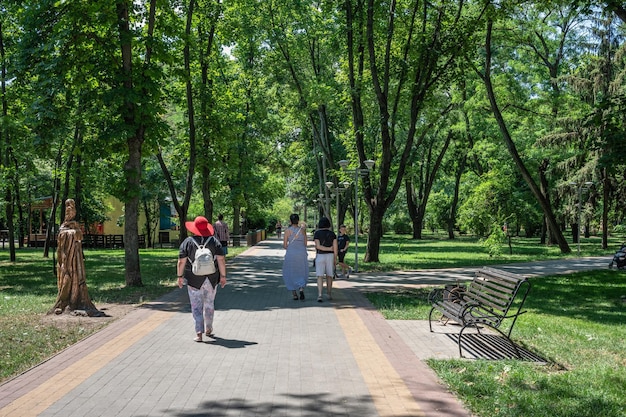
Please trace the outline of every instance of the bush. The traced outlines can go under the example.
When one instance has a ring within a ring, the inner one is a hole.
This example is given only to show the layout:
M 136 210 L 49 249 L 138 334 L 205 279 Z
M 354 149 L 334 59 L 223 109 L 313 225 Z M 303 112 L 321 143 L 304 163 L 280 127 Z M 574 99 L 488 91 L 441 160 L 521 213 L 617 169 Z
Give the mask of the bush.
M 481 239 L 481 245 L 487 249 L 490 257 L 496 257 L 501 255 L 503 251 L 503 248 L 506 243 L 506 233 L 502 229 L 502 227 L 498 224 L 493 224 L 492 227 L 491 232 L 486 239 Z
M 410 234 L 413 232 L 411 224 L 412 224 L 411 220 L 409 218 L 405 217 L 399 217 L 394 221 L 393 226 L 394 233 L 401 235 L 402 234 Z

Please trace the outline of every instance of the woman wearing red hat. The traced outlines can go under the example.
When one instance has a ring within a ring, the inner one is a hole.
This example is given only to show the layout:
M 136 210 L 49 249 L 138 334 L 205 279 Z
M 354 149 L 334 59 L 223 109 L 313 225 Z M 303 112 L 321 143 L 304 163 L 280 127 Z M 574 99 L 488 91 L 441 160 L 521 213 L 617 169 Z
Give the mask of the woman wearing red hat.
M 177 266 L 178 286 L 182 288 L 186 280 L 192 313 L 195 323 L 196 336 L 195 341 L 202 342 L 203 333 L 207 336 L 212 336 L 213 332 L 214 304 L 218 282 L 223 289 L 226 283 L 226 270 L 225 259 L 220 242 L 214 236 L 214 228 L 205 217 L 199 216 L 192 222 L 185 222 L 186 229 L 195 235 L 187 238 L 181 243 L 179 250 L 179 257 Z M 197 275 L 192 270 L 192 264 L 195 259 L 196 250 L 203 246 L 209 249 L 217 266 L 214 273 Z

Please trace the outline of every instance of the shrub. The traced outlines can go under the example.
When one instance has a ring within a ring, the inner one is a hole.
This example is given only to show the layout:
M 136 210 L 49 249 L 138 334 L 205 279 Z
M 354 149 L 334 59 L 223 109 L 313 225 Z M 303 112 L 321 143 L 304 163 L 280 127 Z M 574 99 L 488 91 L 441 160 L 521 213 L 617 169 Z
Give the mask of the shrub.
M 396 234 L 411 234 L 413 230 L 412 229 L 412 223 L 410 219 L 406 217 L 397 217 L 393 224 L 393 229 Z

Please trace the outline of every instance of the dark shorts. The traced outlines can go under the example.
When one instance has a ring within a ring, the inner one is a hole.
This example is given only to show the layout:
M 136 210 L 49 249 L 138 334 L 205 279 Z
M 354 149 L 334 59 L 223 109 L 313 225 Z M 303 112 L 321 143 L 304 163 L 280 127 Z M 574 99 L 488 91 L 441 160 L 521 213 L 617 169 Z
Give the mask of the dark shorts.
M 345 251 L 339 251 L 338 254 L 338 261 L 343 264 L 346 253 Z

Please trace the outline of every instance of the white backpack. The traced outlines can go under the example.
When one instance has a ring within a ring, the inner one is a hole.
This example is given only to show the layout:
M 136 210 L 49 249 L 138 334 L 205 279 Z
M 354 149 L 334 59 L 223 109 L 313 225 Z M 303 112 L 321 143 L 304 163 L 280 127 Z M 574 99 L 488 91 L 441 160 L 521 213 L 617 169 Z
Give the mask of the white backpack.
M 191 239 L 197 247 L 195 254 L 195 258 L 193 262 L 190 261 L 192 265 L 192 271 L 194 275 L 201 276 L 213 275 L 216 271 L 213 255 L 211 251 L 206 245 L 210 240 L 210 236 L 205 243 L 204 241 L 201 246 L 197 243 L 195 239 Z

